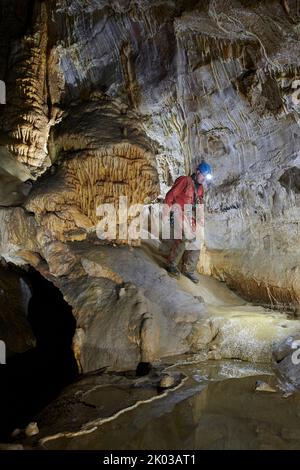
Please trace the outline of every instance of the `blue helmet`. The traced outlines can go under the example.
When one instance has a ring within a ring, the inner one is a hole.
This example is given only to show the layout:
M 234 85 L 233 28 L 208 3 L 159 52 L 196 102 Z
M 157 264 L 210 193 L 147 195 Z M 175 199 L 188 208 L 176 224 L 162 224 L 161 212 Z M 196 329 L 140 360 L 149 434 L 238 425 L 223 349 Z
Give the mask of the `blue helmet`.
M 209 175 L 207 174 L 211 175 L 212 171 L 211 166 L 205 162 L 203 161 L 198 165 L 197 170 L 201 172 L 204 176 Z

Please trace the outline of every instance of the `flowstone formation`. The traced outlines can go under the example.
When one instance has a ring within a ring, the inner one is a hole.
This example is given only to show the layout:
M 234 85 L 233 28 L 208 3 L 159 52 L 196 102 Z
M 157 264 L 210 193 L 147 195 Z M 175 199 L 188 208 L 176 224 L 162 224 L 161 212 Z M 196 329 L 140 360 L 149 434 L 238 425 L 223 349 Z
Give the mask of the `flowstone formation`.
M 274 336 L 268 335 L 253 322 L 230 317 L 224 328 L 214 319 L 210 322 L 211 311 L 197 294 L 171 280 L 163 269 L 163 250 L 152 259 L 140 248 L 131 247 L 126 239 L 116 246 L 99 242 L 96 236 L 99 204 L 118 204 L 120 196 L 126 196 L 129 204 L 152 204 L 162 198 L 177 176 L 190 173 L 203 157 L 212 165 L 214 178 L 206 197 L 205 240 L 198 267 L 200 272 L 224 281 L 247 299 L 268 306 L 297 311 L 300 296 L 299 257 L 299 176 L 300 168 L 299 145 L 300 77 L 299 50 L 300 18 L 296 1 L 197 0 L 115 0 L 3 0 L 1 4 L 0 79 L 5 81 L 7 90 L 6 105 L 1 105 L 0 129 L 0 254 L 6 262 L 33 267 L 58 287 L 73 310 L 77 323 L 73 348 L 82 371 L 105 366 L 117 369 L 135 368 L 139 362 L 149 362 L 168 355 L 202 351 L 215 341 L 216 356 L 269 361 L 275 343 L 297 333 L 299 323 L 290 324 L 286 316 L 274 318 Z M 233 342 L 224 347 L 225 333 L 235 321 L 240 321 L 238 348 Z M 241 349 L 245 329 L 259 339 L 252 354 L 249 340 L 245 351 Z

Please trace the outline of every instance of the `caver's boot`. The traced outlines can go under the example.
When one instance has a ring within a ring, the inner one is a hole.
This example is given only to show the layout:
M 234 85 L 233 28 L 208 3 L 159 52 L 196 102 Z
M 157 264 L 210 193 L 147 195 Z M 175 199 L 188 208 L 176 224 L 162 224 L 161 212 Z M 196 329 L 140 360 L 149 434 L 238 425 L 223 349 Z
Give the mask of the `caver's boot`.
M 192 272 L 183 272 L 182 274 L 184 275 L 192 281 L 193 283 L 198 284 L 199 282 L 199 278 L 196 273 Z
M 167 261 L 167 266 L 166 270 L 168 271 L 170 275 L 176 278 L 179 278 L 181 273 L 177 266 L 179 263 L 181 259 L 185 249 L 185 242 L 181 239 L 175 239 L 172 244 L 170 252 Z
M 193 282 L 196 284 L 199 282 L 199 278 L 195 271 L 196 271 L 196 268 L 200 253 L 200 251 L 198 250 L 186 250 L 183 256 L 182 273 L 187 277 Z
M 177 278 L 179 278 L 181 273 L 180 274 L 180 270 L 175 266 L 176 265 L 170 264 L 166 267 L 166 269 L 171 276 Z

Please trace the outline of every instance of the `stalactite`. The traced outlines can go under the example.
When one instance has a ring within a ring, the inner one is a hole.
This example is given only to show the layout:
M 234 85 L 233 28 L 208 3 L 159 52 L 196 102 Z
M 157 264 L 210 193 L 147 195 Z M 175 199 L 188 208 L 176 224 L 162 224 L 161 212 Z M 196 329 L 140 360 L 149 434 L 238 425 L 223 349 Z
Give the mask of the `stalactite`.
M 150 203 L 159 193 L 158 177 L 155 162 L 151 154 L 136 146 L 125 143 L 94 151 L 90 151 L 83 155 L 62 162 L 60 172 L 54 176 L 61 180 L 58 188 L 51 188 L 51 180 L 48 188 L 40 187 L 31 195 L 30 199 L 26 205 L 27 209 L 35 213 L 39 224 L 47 231 L 59 240 L 85 238 L 88 230 L 95 226 L 98 220 L 96 213 L 97 206 L 106 203 L 114 203 L 117 210 L 120 196 L 127 196 L 129 205 L 140 203 Z
M 10 85 L 10 93 L 8 105 L 6 112 L 6 121 L 5 125 L 10 127 L 9 135 L 14 142 L 7 147 L 18 162 L 28 166 L 33 177 L 39 176 L 51 163 L 47 151 L 47 144 L 50 127 L 49 112 L 47 101 L 46 76 L 47 72 L 48 13 L 45 2 L 37 2 L 34 9 L 33 32 L 26 35 L 23 39 L 19 49 L 14 57 L 15 65 L 14 69 L 15 77 L 15 83 Z

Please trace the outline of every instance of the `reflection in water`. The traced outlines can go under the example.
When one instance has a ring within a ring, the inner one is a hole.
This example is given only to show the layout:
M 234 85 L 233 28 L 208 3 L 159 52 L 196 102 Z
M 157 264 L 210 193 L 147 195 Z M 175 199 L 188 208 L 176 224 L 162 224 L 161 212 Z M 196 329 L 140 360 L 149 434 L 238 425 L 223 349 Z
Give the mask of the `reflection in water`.
M 239 361 L 219 361 L 197 362 L 191 357 L 181 358 L 176 364 L 169 362 L 146 377 L 133 378 L 111 374 L 87 376 L 68 390 L 68 394 L 52 404 L 40 418 L 41 430 L 40 436 L 29 443 L 49 449 L 296 449 L 300 447 L 300 396 L 296 394 L 285 398 L 270 367 L 266 365 L 256 365 Z M 160 394 L 157 391 L 157 377 L 167 372 L 181 378 L 181 384 Z M 265 382 L 270 386 L 265 389 L 274 391 L 256 391 L 258 381 Z M 74 398 L 81 393 L 81 403 L 74 404 Z M 72 402 L 73 410 L 68 410 L 68 402 Z M 74 423 L 74 411 L 78 421 Z

